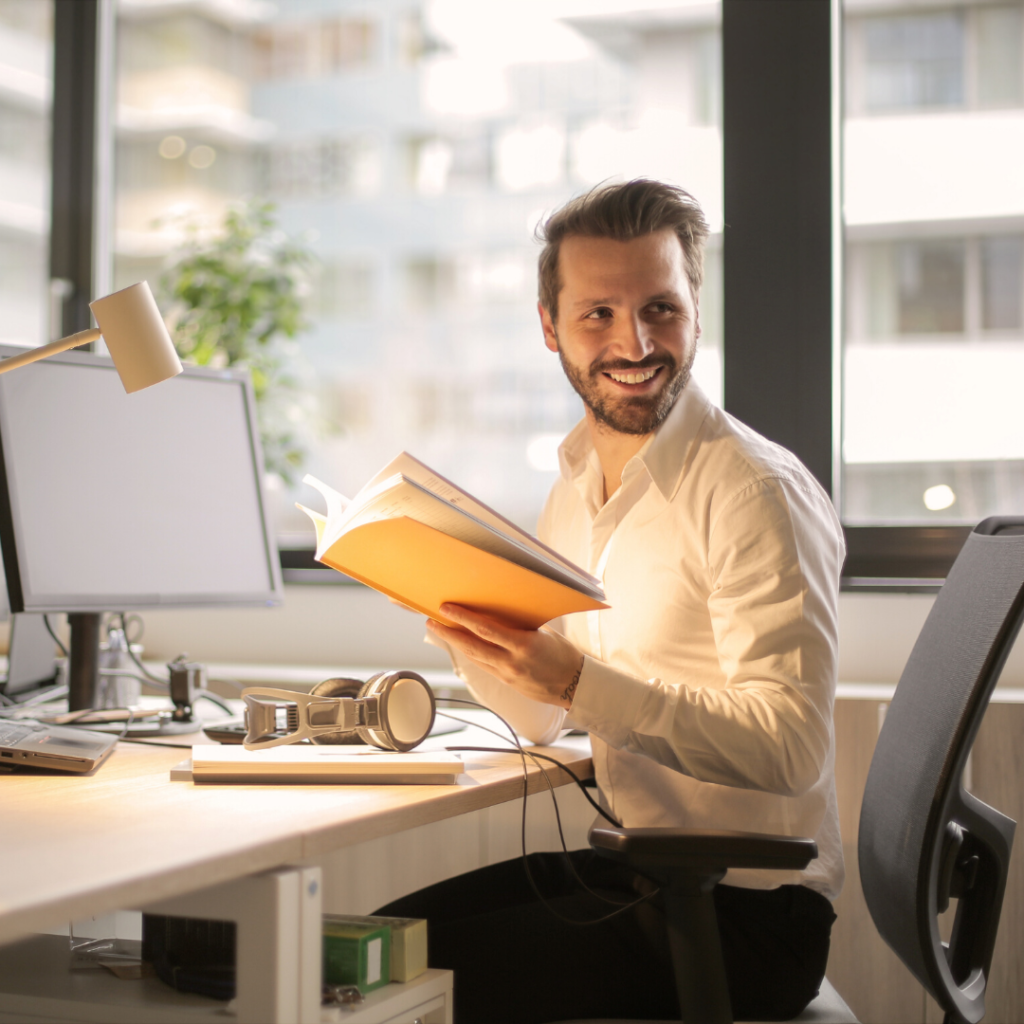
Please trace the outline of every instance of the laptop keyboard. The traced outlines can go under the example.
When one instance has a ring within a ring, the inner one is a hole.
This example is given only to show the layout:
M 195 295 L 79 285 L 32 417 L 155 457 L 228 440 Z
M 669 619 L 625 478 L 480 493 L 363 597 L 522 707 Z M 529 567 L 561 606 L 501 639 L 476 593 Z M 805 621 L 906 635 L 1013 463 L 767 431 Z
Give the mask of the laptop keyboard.
M 46 727 L 38 723 L 26 724 L 14 724 L 0 723 L 0 746 L 11 746 Z

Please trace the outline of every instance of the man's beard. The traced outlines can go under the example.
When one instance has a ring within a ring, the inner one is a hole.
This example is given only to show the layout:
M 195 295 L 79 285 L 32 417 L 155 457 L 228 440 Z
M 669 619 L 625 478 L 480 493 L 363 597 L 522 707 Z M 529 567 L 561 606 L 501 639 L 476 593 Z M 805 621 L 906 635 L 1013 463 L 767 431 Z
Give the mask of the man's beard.
M 617 432 L 632 435 L 646 435 L 657 429 L 664 421 L 689 381 L 697 345 L 693 346 L 685 363 L 681 364 L 668 353 L 649 356 L 638 362 L 615 360 L 594 363 L 585 371 L 570 363 L 559 344 L 559 356 L 564 371 L 572 386 L 598 422 Z M 599 390 L 600 375 L 607 372 L 636 372 L 658 367 L 664 367 L 662 373 L 668 378 L 655 394 L 619 397 L 603 396 Z

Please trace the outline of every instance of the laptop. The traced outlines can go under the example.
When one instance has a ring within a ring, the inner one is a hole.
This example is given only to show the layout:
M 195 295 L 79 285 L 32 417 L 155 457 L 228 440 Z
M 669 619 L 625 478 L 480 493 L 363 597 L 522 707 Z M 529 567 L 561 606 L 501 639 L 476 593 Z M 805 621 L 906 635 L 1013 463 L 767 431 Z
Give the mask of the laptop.
M 55 646 L 54 640 L 47 630 L 43 614 L 15 613 L 11 618 L 7 678 L 0 685 L 0 691 L 10 697 L 39 688 L 56 681 L 57 670 L 54 652 Z M 0 591 L 3 591 L 2 578 L 0 578 Z
M 7 721 L 0 719 L 0 767 L 35 767 L 82 773 L 89 772 L 107 758 L 117 742 L 117 736 L 94 733 L 85 729 L 45 724 L 27 720 Z

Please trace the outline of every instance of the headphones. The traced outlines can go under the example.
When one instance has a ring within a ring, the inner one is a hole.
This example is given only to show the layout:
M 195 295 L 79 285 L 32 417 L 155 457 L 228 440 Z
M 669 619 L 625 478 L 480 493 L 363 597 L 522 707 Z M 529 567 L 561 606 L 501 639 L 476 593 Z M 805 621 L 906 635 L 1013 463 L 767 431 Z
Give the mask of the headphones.
M 308 739 L 317 744 L 365 743 L 385 750 L 405 752 L 415 747 L 427 737 L 434 723 L 435 705 L 433 691 L 421 675 L 408 669 L 379 672 L 364 682 L 348 678 L 332 678 L 317 684 L 309 694 L 276 688 L 248 687 L 242 691 L 247 732 L 244 742 L 245 749 L 262 749 Z

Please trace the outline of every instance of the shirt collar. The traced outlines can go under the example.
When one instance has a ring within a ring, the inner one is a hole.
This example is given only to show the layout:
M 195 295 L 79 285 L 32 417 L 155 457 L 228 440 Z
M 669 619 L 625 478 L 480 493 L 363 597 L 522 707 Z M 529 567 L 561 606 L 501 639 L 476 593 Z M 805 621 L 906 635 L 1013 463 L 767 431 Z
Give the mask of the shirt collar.
M 686 461 L 697 434 L 711 406 L 711 402 L 692 378 L 679 397 L 669 415 L 655 433 L 628 462 L 623 473 L 624 485 L 639 472 L 646 472 L 666 501 L 671 499 L 681 482 Z M 567 483 L 574 484 L 586 500 L 599 490 L 603 497 L 603 479 L 599 460 L 590 438 L 585 418 L 571 430 L 559 448 L 560 475 Z M 601 504 L 600 497 L 596 497 L 597 507 Z

